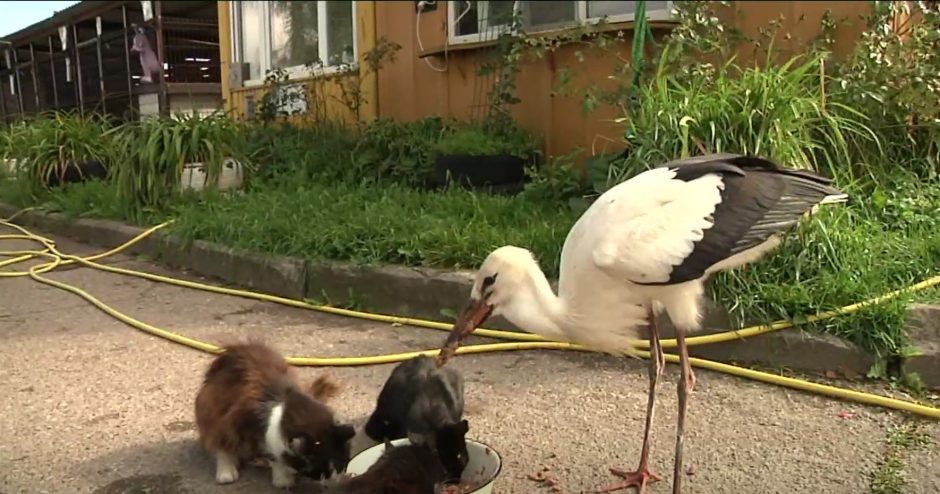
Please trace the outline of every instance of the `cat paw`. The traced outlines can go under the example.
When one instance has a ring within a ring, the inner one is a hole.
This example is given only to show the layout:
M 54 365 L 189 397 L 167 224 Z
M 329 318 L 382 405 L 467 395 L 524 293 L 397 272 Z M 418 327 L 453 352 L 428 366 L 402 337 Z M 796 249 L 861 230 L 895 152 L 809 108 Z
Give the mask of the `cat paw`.
M 231 468 L 229 469 L 221 469 L 217 470 L 216 475 L 216 482 L 219 484 L 227 484 L 235 482 L 239 477 L 239 471 L 235 468 Z
M 286 466 L 275 462 L 272 466 L 272 484 L 277 488 L 289 488 L 293 486 L 295 482 L 295 472 Z
M 216 481 L 220 484 L 227 484 L 236 481 L 239 477 L 238 467 L 235 458 L 225 453 L 218 453 L 216 459 Z

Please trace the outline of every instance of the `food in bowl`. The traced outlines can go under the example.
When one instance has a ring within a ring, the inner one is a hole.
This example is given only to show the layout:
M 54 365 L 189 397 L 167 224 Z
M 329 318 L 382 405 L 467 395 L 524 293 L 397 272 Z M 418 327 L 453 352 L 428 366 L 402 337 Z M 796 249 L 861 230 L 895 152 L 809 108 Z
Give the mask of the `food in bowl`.
M 501 471 L 501 457 L 495 450 L 485 444 L 468 438 L 466 442 L 469 455 L 469 461 L 467 467 L 464 471 L 459 483 L 449 486 L 440 486 L 436 492 L 447 494 L 455 493 L 468 494 L 492 494 L 496 479 Z M 346 470 L 346 474 L 361 475 L 367 472 L 385 453 L 386 444 L 378 444 L 359 453 L 350 461 Z M 397 446 L 411 444 L 407 438 L 391 441 L 392 446 Z M 339 493 L 345 491 L 329 491 Z

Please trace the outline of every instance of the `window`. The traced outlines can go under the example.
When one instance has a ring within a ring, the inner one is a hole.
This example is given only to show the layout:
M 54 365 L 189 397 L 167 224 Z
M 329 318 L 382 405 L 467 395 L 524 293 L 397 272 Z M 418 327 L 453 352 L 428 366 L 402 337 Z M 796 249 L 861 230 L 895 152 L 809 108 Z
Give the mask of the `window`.
M 476 42 L 495 39 L 498 35 L 510 31 L 514 12 L 518 15 L 523 28 L 529 32 L 536 32 L 569 27 L 588 22 L 596 22 L 605 17 L 611 22 L 632 21 L 635 15 L 636 1 L 477 1 L 457 0 L 449 2 L 448 15 L 448 41 L 452 44 Z M 655 20 L 669 19 L 673 1 L 647 1 L 647 18 Z
M 328 73 L 340 65 L 355 64 L 357 56 L 356 36 L 354 19 L 355 1 L 245 1 L 233 2 L 233 55 L 235 60 L 248 65 L 248 85 L 261 83 L 269 70 L 284 69 L 293 77 L 310 75 L 306 65 L 324 67 Z

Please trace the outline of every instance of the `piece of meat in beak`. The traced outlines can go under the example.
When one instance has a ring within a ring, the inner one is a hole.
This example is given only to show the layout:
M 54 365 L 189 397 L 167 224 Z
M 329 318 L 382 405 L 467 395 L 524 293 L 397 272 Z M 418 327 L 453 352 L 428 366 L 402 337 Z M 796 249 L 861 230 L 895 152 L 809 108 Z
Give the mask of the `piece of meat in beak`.
M 440 367 L 446 364 L 455 353 L 465 338 L 486 321 L 493 311 L 493 307 L 487 303 L 482 298 L 478 300 L 471 299 L 469 303 L 461 312 L 446 341 L 442 347 L 437 358 L 437 366 Z

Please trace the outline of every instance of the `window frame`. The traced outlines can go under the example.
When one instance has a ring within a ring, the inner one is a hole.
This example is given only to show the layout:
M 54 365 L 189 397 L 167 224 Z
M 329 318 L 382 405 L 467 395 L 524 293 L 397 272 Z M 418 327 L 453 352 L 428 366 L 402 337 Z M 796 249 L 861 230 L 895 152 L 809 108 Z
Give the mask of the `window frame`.
M 496 26 L 495 34 L 499 35 L 510 31 L 510 25 L 494 26 L 484 26 L 484 20 L 478 20 L 478 33 L 456 35 L 456 20 L 458 12 L 462 12 L 461 4 L 465 4 L 467 0 L 448 0 L 447 11 L 447 45 L 457 45 L 484 42 L 483 33 Z M 575 19 L 569 22 L 558 23 L 527 31 L 531 34 L 553 32 L 580 26 L 596 24 L 602 21 L 605 17 L 588 17 L 588 0 L 573 0 L 575 4 Z M 654 21 L 667 21 L 673 19 L 674 1 L 668 1 L 664 9 L 647 10 L 647 19 Z M 635 18 L 635 13 L 606 16 L 606 22 L 611 23 L 620 23 L 633 22 Z M 478 2 L 479 19 L 484 19 L 488 1 Z M 521 8 L 520 2 L 516 0 L 513 8 L 514 12 L 520 12 Z
M 322 63 L 313 74 L 305 65 L 301 65 L 282 68 L 288 73 L 288 80 L 293 80 L 334 75 L 341 72 L 358 69 L 359 51 L 359 43 L 357 15 L 358 11 L 358 1 L 351 1 L 352 15 L 352 38 L 354 63 L 349 64 L 327 65 L 323 64 L 329 59 L 329 25 L 327 13 L 327 0 L 317 0 L 317 7 L 318 55 Z M 264 79 L 269 71 L 273 69 L 271 62 L 272 41 L 271 30 L 271 2 L 262 2 L 262 39 L 263 43 L 260 79 L 243 80 L 242 85 L 246 87 L 256 87 L 264 85 Z M 237 63 L 244 63 L 242 49 L 242 25 L 241 2 L 231 2 L 231 11 L 230 32 L 232 41 L 231 52 L 232 59 Z

